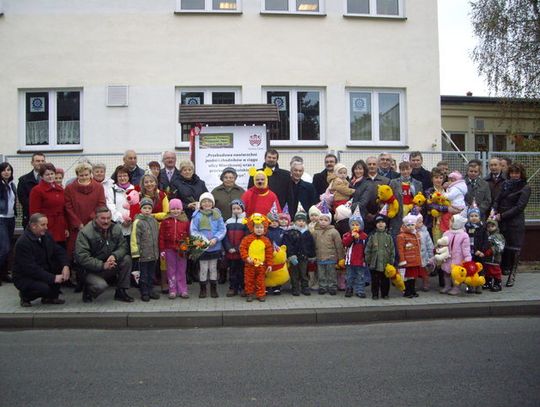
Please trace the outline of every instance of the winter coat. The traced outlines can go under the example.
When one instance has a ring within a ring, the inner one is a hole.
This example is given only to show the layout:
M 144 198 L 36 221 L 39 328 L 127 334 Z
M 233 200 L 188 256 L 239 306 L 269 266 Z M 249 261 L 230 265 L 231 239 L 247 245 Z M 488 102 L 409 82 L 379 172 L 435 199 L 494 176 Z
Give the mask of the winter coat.
M 241 186 L 235 185 L 231 188 L 227 188 L 223 185 L 219 185 L 211 191 L 215 201 L 215 207 L 221 211 L 223 218 L 228 220 L 232 216 L 231 205 L 232 200 L 241 199 L 241 198 L 245 191 Z
M 169 249 L 172 250 L 177 250 L 179 241 L 183 240 L 189 236 L 189 231 L 190 223 L 187 219 L 185 220 L 178 220 L 172 217 L 168 217 L 160 223 L 159 232 L 159 250 L 162 251 Z
M 268 178 L 268 188 L 277 196 L 281 209 L 285 205 L 289 191 L 289 184 L 291 176 L 289 171 L 282 169 L 276 164 L 271 175 Z M 248 188 L 254 187 L 253 179 L 251 176 L 248 183 Z M 260 170 L 264 170 L 266 168 L 266 164 L 264 164 Z M 247 216 L 250 216 L 251 214 L 247 212 L 247 207 L 246 212 Z M 265 214 L 269 211 L 262 213 Z M 309 210 L 306 207 L 305 210 Z
M 284 238 L 285 232 L 281 227 L 278 227 L 274 228 L 269 226 L 267 230 L 266 236 L 269 238 L 272 243 L 278 246 L 281 246 Z
M 5 182 L 1 181 L 0 190 L 0 214 L 5 216 L 9 212 L 8 208 L 9 200 L 9 190 L 13 196 L 13 203 L 12 210 L 15 217 L 17 216 L 16 206 L 17 202 L 17 189 L 13 180 L 6 184 Z
M 268 188 L 258 188 L 254 186 L 246 191 L 242 196 L 242 200 L 245 205 L 246 216 L 250 216 L 254 213 L 259 213 L 265 215 L 270 212 L 271 208 L 275 204 L 278 212 L 281 212 L 282 207 L 278 199 L 277 195 Z
M 488 237 L 488 242 L 489 246 L 485 254 L 484 263 L 492 265 L 500 265 L 502 260 L 502 254 L 504 250 L 505 246 L 505 239 L 498 229 L 492 233 Z
M 401 267 L 422 267 L 421 244 L 421 239 L 419 233 L 410 231 L 403 226 L 400 233 L 397 236 L 396 241 L 396 245 L 399 258 L 399 263 L 397 264 Z
M 236 260 L 240 259 L 239 247 L 242 240 L 249 232 L 248 227 L 242 222 L 245 218 L 245 214 L 243 213 L 238 217 L 232 217 L 228 219 L 225 223 L 226 229 L 226 235 L 223 241 L 223 246 L 226 254 L 225 257 L 230 260 Z M 237 251 L 233 253 L 228 253 L 231 248 Z
M 507 248 L 516 249 L 521 249 L 525 233 L 525 209 L 528 203 L 531 193 L 531 187 L 524 180 L 517 183 L 512 183 L 511 180 L 506 180 L 503 185 L 502 189 L 495 202 L 493 208 L 501 217 L 499 223 L 499 227 L 501 232 L 505 238 Z
M 28 222 L 29 216 L 29 200 L 31 189 L 35 187 L 38 183 L 36 176 L 33 170 L 28 173 L 20 177 L 18 181 L 17 192 L 17 196 L 20 203 L 22 207 L 23 214 L 22 221 L 23 228 L 25 228 Z
M 54 284 L 55 275 L 60 273 L 64 266 L 69 266 L 69 262 L 64 249 L 54 241 L 51 235 L 47 233 L 40 238 L 32 233 L 29 229 L 26 229 L 15 244 L 13 274 L 13 279 L 15 287 L 20 290 L 24 290 L 36 281 L 44 282 L 48 284 Z
M 502 185 L 506 179 L 506 176 L 502 172 L 497 176 L 492 175 L 494 174 L 490 174 L 483 179 L 487 182 L 490 189 L 491 195 L 491 202 L 493 203 L 502 189 Z
M 85 225 L 95 218 L 95 212 L 98 207 L 106 205 L 105 194 L 102 184 L 92 180 L 89 185 L 82 185 L 76 180 L 68 185 L 67 185 L 64 193 L 68 224 L 70 229 L 75 230 L 81 225 Z
M 424 267 L 428 264 L 430 259 L 434 256 L 434 244 L 432 239 L 426 226 L 423 225 L 418 231 L 420 238 L 421 247 L 422 267 Z
M 460 265 L 463 262 L 472 260 L 470 249 L 470 240 L 468 234 L 462 229 L 456 230 L 450 229 L 442 235 L 447 237 L 449 242 L 448 246 L 449 250 L 450 256 L 442 265 L 441 267 L 446 273 L 450 273 L 452 264 Z
M 349 181 L 340 178 L 334 175 L 331 179 L 331 182 L 328 188 L 333 192 L 334 196 L 334 203 L 341 201 L 348 200 L 352 197 L 356 190 L 349 187 Z
M 65 215 L 65 206 L 64 189 L 56 184 L 52 185 L 42 180 L 39 184 L 32 189 L 30 195 L 30 202 L 29 215 L 36 213 L 41 213 L 47 216 L 48 222 L 48 230 L 51 234 L 56 242 L 65 242 L 67 226 Z
M 466 208 L 465 197 L 468 191 L 467 185 L 464 180 L 460 180 L 452 183 L 447 187 L 447 192 L 444 194 L 446 198 L 450 200 L 452 207 L 462 210 Z
M 95 220 L 86 224 L 79 233 L 77 237 L 75 255 L 75 259 L 78 265 L 83 269 L 82 272 L 87 272 L 98 273 L 102 271 L 104 263 L 112 254 L 118 263 L 122 261 L 124 257 L 128 255 L 128 245 L 119 225 L 113 224 L 104 232 L 96 225 Z
M 389 225 L 389 229 L 392 235 L 395 236 L 399 233 L 402 225 L 403 213 L 403 192 L 402 183 L 405 182 L 402 177 L 391 180 L 389 184 L 393 191 L 394 195 L 398 201 L 399 205 L 399 209 L 398 213 L 394 218 L 390 219 Z M 410 193 L 413 198 L 418 192 L 423 192 L 423 187 L 421 183 L 415 179 L 411 178 L 408 182 L 410 183 Z
M 475 255 L 476 251 L 479 251 L 483 253 L 489 248 L 488 235 L 485 224 L 481 223 L 473 224 L 467 221 L 465 228 L 470 240 L 470 245 L 471 255 L 474 261 L 483 262 L 483 258 L 479 257 Z
M 354 212 L 358 206 L 361 214 L 361 215 L 364 220 L 366 230 L 372 230 L 375 226 L 373 222 L 375 216 L 378 212 L 379 209 L 376 201 L 377 197 L 377 183 L 372 181 L 368 178 L 364 177 L 362 180 L 354 185 L 355 191 L 352 197 L 351 211 Z
M 314 174 L 313 179 L 313 185 L 315 189 L 316 195 L 319 196 L 325 192 L 329 185 L 328 178 L 328 172 L 325 168 L 322 172 Z M 307 210 L 310 208 L 304 208 Z
M 317 204 L 319 200 L 316 194 L 315 189 L 312 184 L 302 180 L 295 184 L 290 178 L 289 185 L 289 190 L 286 201 L 291 219 L 293 219 L 297 211 L 298 207 L 298 203 L 300 202 L 305 211 L 308 211 L 311 206 Z
M 361 231 L 359 233 L 359 237 L 355 239 L 352 235 L 352 232 L 345 233 L 342 239 L 343 244 L 346 249 L 345 260 L 345 265 L 356 266 L 365 266 L 365 249 L 367 242 L 368 236 L 365 232 Z
M 287 248 L 287 257 L 296 256 L 300 262 L 307 259 L 316 257 L 315 242 L 313 237 L 307 228 L 301 232 L 298 228 L 294 226 L 286 232 L 283 239 L 283 243 Z
M 393 265 L 395 261 L 395 246 L 391 235 L 386 231 L 380 231 L 376 230 L 369 236 L 365 251 L 366 262 L 371 270 L 375 270 L 380 272 L 384 272 L 386 265 L 389 264 Z
M 201 218 L 204 215 L 198 210 L 194 212 L 190 227 L 190 236 L 204 236 L 209 240 L 216 239 L 217 243 L 206 250 L 206 253 L 213 253 L 217 252 L 221 253 L 222 249 L 222 241 L 226 235 L 226 231 L 225 224 L 218 209 L 213 209 L 213 211 L 217 211 L 220 216 L 216 218 L 212 215 L 210 215 L 210 224 L 211 230 L 200 230 L 199 225 Z
M 139 186 L 138 185 L 140 184 L 140 180 L 141 180 L 145 173 L 143 169 L 138 166 L 136 166 L 133 170 L 129 172 L 129 179 L 131 184 Z
M 184 210 L 190 220 L 194 214 L 194 210 L 193 210 L 188 207 L 188 204 L 198 201 L 203 192 L 208 192 L 205 182 L 199 178 L 196 174 L 193 174 L 191 178 L 187 179 L 179 174 L 178 180 L 173 184 L 177 191 L 177 197 L 181 200 L 183 204 Z
M 131 255 L 134 259 L 138 259 L 142 262 L 147 262 L 156 261 L 159 257 L 159 248 L 158 244 L 159 234 L 159 227 L 158 223 L 154 217 L 140 214 L 134 219 L 131 236 Z
M 313 236 L 315 243 L 317 261 L 329 261 L 336 262 L 341 259 L 344 259 L 345 253 L 341 238 L 338 231 L 336 230 L 334 226 L 330 225 L 324 228 L 317 224 L 314 231 Z
M 116 223 L 121 225 L 124 236 L 127 236 L 131 234 L 131 224 L 126 227 L 122 225 L 126 218 L 130 218 L 130 212 L 129 207 L 124 209 L 124 205 L 127 201 L 127 195 L 134 187 L 131 185 L 125 190 L 114 183 L 111 187 L 106 189 L 105 192 L 107 206 L 111 212 L 112 217 L 112 221 Z
M 424 191 L 432 187 L 433 185 L 432 183 L 431 172 L 427 170 L 423 167 L 419 167 L 421 168 L 416 168 L 412 169 L 411 176 L 413 178 L 417 180 L 422 184 L 423 188 Z
M 475 201 L 480 211 L 481 219 L 486 219 L 488 214 L 491 207 L 491 191 L 487 182 L 483 178 L 478 178 L 473 181 L 466 177 L 465 180 L 467 187 L 467 193 L 465 196 L 465 200 L 468 206 L 472 205 L 474 200 Z

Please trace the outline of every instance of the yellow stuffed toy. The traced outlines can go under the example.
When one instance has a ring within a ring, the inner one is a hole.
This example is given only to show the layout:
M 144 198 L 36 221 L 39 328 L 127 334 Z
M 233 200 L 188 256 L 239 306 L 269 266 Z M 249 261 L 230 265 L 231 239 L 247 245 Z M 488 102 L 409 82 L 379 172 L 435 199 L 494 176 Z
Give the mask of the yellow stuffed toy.
M 470 287 L 474 287 L 483 286 L 485 283 L 485 278 L 479 275 L 480 271 L 482 271 L 483 267 L 481 263 L 470 261 L 466 261 L 468 262 L 464 262 L 460 265 L 453 264 L 451 268 L 451 275 L 454 285 L 458 286 L 463 283 Z
M 403 291 L 405 290 L 405 285 L 401 275 L 393 265 L 389 264 L 387 264 L 385 268 L 385 273 L 386 277 L 390 279 L 392 283 L 398 290 Z
M 386 212 L 386 216 L 391 219 L 397 215 L 399 211 L 399 203 L 394 194 L 393 191 L 389 185 L 379 185 L 377 191 L 378 203 L 383 206 L 381 212 Z
M 272 271 L 266 274 L 265 281 L 265 287 L 273 287 L 280 286 L 284 284 L 289 281 L 289 273 L 287 264 L 287 260 L 286 245 L 281 245 L 278 250 L 274 250 L 273 257 L 273 262 Z
M 432 194 L 432 195 L 431 199 L 427 200 L 428 205 L 429 204 L 434 204 L 442 206 L 450 206 L 451 202 L 441 193 L 437 191 Z M 439 217 L 443 214 L 441 212 L 435 209 L 431 209 L 430 213 L 432 217 Z

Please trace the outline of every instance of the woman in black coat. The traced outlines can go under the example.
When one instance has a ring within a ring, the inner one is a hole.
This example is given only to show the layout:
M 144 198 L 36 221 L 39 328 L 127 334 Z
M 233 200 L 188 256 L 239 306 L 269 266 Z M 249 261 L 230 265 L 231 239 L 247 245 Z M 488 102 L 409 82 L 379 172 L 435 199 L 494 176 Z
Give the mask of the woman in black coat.
M 370 232 L 375 228 L 374 219 L 379 209 L 376 200 L 376 184 L 373 182 L 367 179 L 368 173 L 367 164 L 362 160 L 358 160 L 353 165 L 351 171 L 352 176 L 349 186 L 356 190 L 352 197 L 352 204 L 351 209 L 354 214 L 357 205 L 364 220 L 366 234 Z
M 531 189 L 527 182 L 525 169 L 523 165 L 519 163 L 515 163 L 509 166 L 508 175 L 508 179 L 504 181 L 501 191 L 495 200 L 493 207 L 495 219 L 499 221 L 499 228 L 506 241 L 502 263 L 503 272 L 509 276 L 505 286 L 509 287 L 513 287 L 518 266 L 520 253 L 524 238 L 525 232 L 525 209 L 528 203 L 531 193 Z
M 179 167 L 180 175 L 175 183 L 175 186 L 177 190 L 177 195 L 183 204 L 184 210 L 190 220 L 197 207 L 198 200 L 201 194 L 208 191 L 205 182 L 194 173 L 194 164 L 188 160 L 179 162 Z

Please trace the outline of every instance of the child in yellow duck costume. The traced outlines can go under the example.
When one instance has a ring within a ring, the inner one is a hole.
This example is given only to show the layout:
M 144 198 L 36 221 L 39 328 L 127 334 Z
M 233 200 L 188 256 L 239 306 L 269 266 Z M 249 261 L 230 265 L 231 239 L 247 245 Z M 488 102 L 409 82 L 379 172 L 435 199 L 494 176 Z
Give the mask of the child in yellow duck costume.
M 258 213 L 255 213 L 245 221 L 251 233 L 242 239 L 239 249 L 241 257 L 244 262 L 244 278 L 245 292 L 248 302 L 253 301 L 254 294 L 260 302 L 264 302 L 266 293 L 265 286 L 265 276 L 272 271 L 273 259 L 273 246 L 271 242 L 265 235 L 269 223 L 266 217 Z

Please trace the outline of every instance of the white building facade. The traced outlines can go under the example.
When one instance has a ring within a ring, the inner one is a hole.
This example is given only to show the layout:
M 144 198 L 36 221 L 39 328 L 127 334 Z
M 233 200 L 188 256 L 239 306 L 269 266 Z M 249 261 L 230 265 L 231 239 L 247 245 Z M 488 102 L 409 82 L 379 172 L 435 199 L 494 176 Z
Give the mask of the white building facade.
M 119 153 L 129 148 L 142 152 L 188 147 L 187 140 L 178 121 L 179 103 L 229 104 L 278 103 L 281 119 L 279 136 L 270 145 L 283 150 L 411 149 L 425 151 L 440 150 L 440 117 L 437 2 L 431 0 L 48 0 L 1 0 L 0 5 L 0 105 L 0 155 L 33 152 Z

